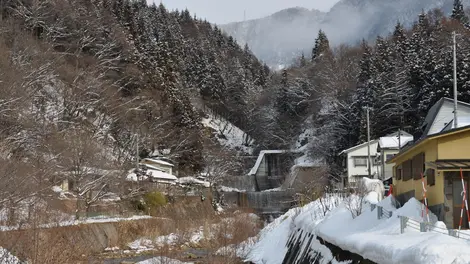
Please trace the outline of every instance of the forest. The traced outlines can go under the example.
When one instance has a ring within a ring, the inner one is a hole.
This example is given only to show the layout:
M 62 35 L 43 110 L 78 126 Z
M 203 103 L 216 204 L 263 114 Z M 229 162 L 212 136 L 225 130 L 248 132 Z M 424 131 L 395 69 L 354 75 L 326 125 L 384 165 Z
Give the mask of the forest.
M 301 55 L 289 68 L 275 73 L 253 55 L 248 46 L 241 47 L 215 25 L 194 16 L 188 10 L 168 11 L 164 5 L 147 5 L 146 0 L 18 0 L 0 2 L 0 83 L 1 125 L 0 138 L 2 171 L 0 176 L 12 186 L 4 186 L 6 200 L 14 199 L 21 190 L 10 187 L 20 185 L 23 189 L 36 192 L 35 186 L 59 171 L 92 167 L 130 168 L 138 146 L 140 158 L 152 153 L 168 149 L 184 176 L 205 170 L 208 153 L 212 151 L 201 121 L 206 107 L 233 123 L 255 140 L 256 149 L 289 149 L 305 130 L 313 131 L 309 152 L 313 158 L 325 161 L 333 178 L 339 174 L 338 153 L 344 149 L 365 141 L 365 106 L 370 109 L 372 138 L 401 129 L 419 136 L 421 123 L 428 109 L 443 96 L 452 97 L 452 32 L 457 31 L 459 101 L 469 101 L 470 35 L 468 29 L 468 18 L 460 1 L 456 0 L 451 17 L 447 17 L 438 10 L 420 14 L 413 28 L 407 30 L 398 22 L 391 36 L 378 36 L 374 43 L 363 41 L 360 45 L 331 47 L 324 32 L 312 37 L 312 54 Z M 28 184 L 19 184 L 32 173 L 37 176 Z M 87 181 L 81 188 L 93 188 Z
M 416 141 L 422 134 L 421 126 L 428 110 L 442 97 L 453 97 L 453 32 L 456 31 L 458 100 L 469 102 L 470 90 L 470 49 L 468 19 L 460 0 L 455 0 L 451 17 L 446 17 L 439 9 L 420 13 L 412 29 L 405 29 L 398 21 L 393 32 L 388 36 L 378 36 L 372 44 L 364 40 L 359 46 L 348 46 L 330 47 L 327 36 L 320 29 L 310 56 L 303 55 L 296 60 L 293 66 L 280 73 L 275 73 L 270 86 L 277 90 L 260 110 L 265 116 L 271 114 L 275 121 L 266 133 L 278 135 L 284 139 L 291 139 L 306 129 L 311 129 L 314 135 L 310 147 L 310 155 L 317 159 L 323 159 L 329 168 L 330 176 L 335 179 L 339 178 L 342 171 L 340 159 L 338 155 L 342 150 L 367 141 L 366 108 L 370 109 L 370 118 L 371 140 L 386 135 L 399 129 L 412 133 Z M 273 138 L 269 141 L 282 145 L 283 141 Z

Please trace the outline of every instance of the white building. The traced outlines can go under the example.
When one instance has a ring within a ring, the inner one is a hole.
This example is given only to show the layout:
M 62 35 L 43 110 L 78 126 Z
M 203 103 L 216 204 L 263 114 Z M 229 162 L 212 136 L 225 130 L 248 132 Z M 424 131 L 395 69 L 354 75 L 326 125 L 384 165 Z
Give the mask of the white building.
M 378 144 L 377 150 L 380 161 L 381 166 L 381 170 L 379 172 L 379 179 L 386 180 L 390 179 L 393 175 L 393 168 L 395 164 L 386 164 L 386 162 L 399 152 L 401 147 L 405 146 L 408 142 L 413 141 L 413 136 L 403 131 L 400 132 L 401 135 L 399 139 L 398 135 L 398 131 L 396 132 L 380 138 Z
M 421 138 L 422 138 L 448 130 L 455 128 L 454 125 L 454 103 L 453 99 L 442 97 L 437 103 L 433 105 L 429 111 L 421 128 L 423 132 Z M 458 100 L 457 109 L 458 128 L 459 127 L 470 125 L 470 104 Z
M 343 179 L 343 186 L 345 187 L 354 185 L 355 183 L 363 177 L 369 177 L 368 172 L 368 163 L 367 159 L 368 155 L 368 146 L 367 142 L 348 149 L 344 150 L 339 154 L 344 156 L 344 165 L 346 172 L 345 176 Z M 377 154 L 378 140 L 371 140 L 370 143 L 370 150 L 371 178 L 377 178 L 380 173 L 381 168 L 380 159 L 377 159 L 378 155 Z

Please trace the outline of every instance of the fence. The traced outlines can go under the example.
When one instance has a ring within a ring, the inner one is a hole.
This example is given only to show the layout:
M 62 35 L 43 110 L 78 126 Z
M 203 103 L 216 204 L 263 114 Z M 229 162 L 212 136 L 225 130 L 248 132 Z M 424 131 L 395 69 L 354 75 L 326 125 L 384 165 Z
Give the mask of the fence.
M 422 222 L 409 218 L 405 216 L 399 216 L 400 220 L 400 225 L 401 233 L 404 233 L 405 228 L 410 228 L 422 232 L 431 232 L 443 234 L 451 236 L 456 238 L 463 239 L 470 241 L 470 231 L 464 231 L 452 229 L 448 229 L 444 227 L 440 227 L 428 222 Z
M 470 231 L 463 231 L 452 229 L 448 229 L 444 227 L 440 227 L 428 222 L 421 222 L 405 216 L 397 216 L 400 220 L 400 229 L 402 234 L 404 233 L 406 228 L 413 229 L 420 232 L 431 232 L 443 234 L 451 236 L 456 238 L 463 239 L 470 241 Z M 371 211 L 377 208 L 377 219 L 388 219 L 393 216 L 393 212 L 389 211 L 382 207 L 371 203 Z

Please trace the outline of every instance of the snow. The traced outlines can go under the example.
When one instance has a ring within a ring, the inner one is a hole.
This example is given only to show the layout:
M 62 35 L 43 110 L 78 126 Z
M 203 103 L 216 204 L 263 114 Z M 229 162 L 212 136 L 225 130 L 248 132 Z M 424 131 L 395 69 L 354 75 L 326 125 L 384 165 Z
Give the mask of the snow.
M 256 242 L 256 237 L 251 237 L 239 244 L 232 244 L 218 249 L 215 253 L 216 255 L 229 256 L 235 256 L 242 259 L 246 259 L 250 252 L 250 251 Z
M 174 167 L 174 165 L 170 163 L 159 159 L 146 158 L 144 159 L 143 160 L 143 161 L 147 161 L 149 162 L 158 164 L 166 166 Z M 148 165 L 150 164 L 146 164 L 144 165 Z
M 379 146 L 382 148 L 394 148 L 398 149 L 398 147 L 399 141 L 398 136 L 393 136 L 389 137 L 381 137 L 379 140 Z M 401 136 L 400 141 L 400 148 L 407 144 L 408 142 L 413 141 L 413 137 L 407 136 Z
M 370 198 L 372 194 L 373 195 L 377 195 L 377 201 L 378 201 L 382 200 L 383 196 L 385 193 L 385 189 L 384 185 L 382 181 L 378 179 L 372 179 L 365 177 L 363 177 L 360 182 L 365 188 L 366 194 L 367 192 L 367 197 Z M 370 192 L 375 192 L 373 193 Z
M 207 188 L 209 188 L 211 185 L 211 183 L 207 181 L 202 180 L 194 178 L 195 177 L 183 177 L 178 179 L 178 182 L 182 184 L 196 184 L 201 185 Z
M 334 208 L 340 203 L 341 199 L 339 196 L 333 195 L 327 195 L 326 197 L 317 200 L 303 207 L 290 209 L 289 211 L 266 226 L 262 229 L 258 236 L 258 241 L 251 248 L 246 256 L 246 261 L 250 261 L 256 264 L 268 263 L 273 264 L 281 264 L 287 251 L 287 243 L 289 236 L 297 231 L 297 226 L 309 226 L 312 222 L 315 223 L 323 218 L 326 212 Z M 322 255 L 328 257 L 329 250 L 322 245 L 316 244 L 315 250 L 321 251 Z M 329 252 L 329 259 L 336 263 L 331 255 Z
M 0 248 L 0 264 L 18 264 L 22 263 L 17 257 L 13 255 L 8 251 L 5 249 L 1 247 Z
M 57 186 L 53 186 L 52 189 L 54 192 L 58 193 L 62 193 L 63 191 L 61 187 Z
M 126 218 L 118 217 L 109 217 L 105 216 L 88 218 L 84 219 L 76 220 L 74 219 L 75 217 L 71 215 L 64 214 L 61 218 L 67 218 L 67 220 L 63 220 L 58 222 L 43 224 L 39 225 L 40 228 L 52 228 L 60 226 L 69 226 L 86 224 L 101 223 L 108 223 L 128 221 L 132 221 L 148 219 L 152 219 L 152 216 L 142 215 L 137 215 L 130 217 Z M 16 225 L 14 226 L 0 226 L 0 231 L 7 231 L 16 230 L 29 229 L 28 225 L 24 225 L 20 226 Z M 1 216 L 1 211 L 0 214 Z
M 280 187 L 276 187 L 278 188 L 269 189 L 261 191 L 262 192 L 277 192 L 282 191 L 284 190 Z
M 235 188 L 224 186 L 220 186 L 219 189 L 220 191 L 225 192 L 246 192 L 246 190 L 242 190 Z
M 263 159 L 265 154 L 280 154 L 288 152 L 285 150 L 261 150 L 259 154 L 256 162 L 253 168 L 250 170 L 249 175 L 255 175 Z
M 221 117 L 217 116 L 217 117 L 211 114 L 207 114 L 209 118 L 203 118 L 202 123 L 205 127 L 213 128 L 217 132 L 216 136 L 220 144 L 230 149 L 243 151 L 244 153 L 253 154 L 253 140 L 251 139 L 246 140 L 247 134 L 239 128 L 232 124 L 228 121 Z M 244 143 L 248 143 L 248 145 Z
M 162 179 L 167 180 L 176 181 L 179 179 L 175 176 L 170 174 L 157 170 L 148 169 L 146 173 L 146 175 L 152 178 L 157 179 Z
M 338 246 L 345 250 L 358 254 L 377 263 L 391 264 L 406 263 L 470 263 L 469 241 L 461 240 L 441 233 L 431 232 L 421 232 L 413 228 L 406 228 L 404 234 L 401 234 L 399 216 L 405 216 L 418 222 L 422 221 L 421 212 L 422 204 L 414 198 L 410 199 L 401 209 L 395 209 L 392 202 L 393 197 L 389 196 L 377 204 L 394 213 L 389 219 L 377 219 L 377 209 L 371 211 L 365 206 L 362 214 L 353 219 L 351 213 L 344 204 L 329 213 L 322 222 L 307 227 L 325 240 Z M 430 218 L 434 226 L 443 226 L 437 223 L 437 217 L 431 213 Z
M 143 261 L 138 262 L 135 264 L 194 264 L 194 262 L 183 262 L 178 260 L 172 259 L 165 257 L 161 256 L 163 257 L 154 257 L 154 258 Z

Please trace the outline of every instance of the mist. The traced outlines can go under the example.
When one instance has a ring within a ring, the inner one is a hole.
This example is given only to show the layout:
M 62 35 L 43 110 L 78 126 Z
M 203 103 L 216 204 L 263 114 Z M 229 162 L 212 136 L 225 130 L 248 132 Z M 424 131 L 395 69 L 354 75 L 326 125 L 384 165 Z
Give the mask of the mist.
M 233 36 L 241 46 L 247 43 L 256 56 L 273 68 L 277 68 L 281 65 L 288 65 L 303 52 L 309 59 L 316 38 L 320 29 L 326 32 L 332 47 L 338 46 L 342 44 L 354 45 L 359 43 L 362 39 L 372 42 L 376 39 L 378 35 L 387 36 L 392 32 L 398 20 L 406 27 L 411 27 L 423 10 L 429 11 L 439 7 L 447 16 L 451 11 L 454 0 L 398 0 L 394 1 L 384 0 L 341 0 L 328 12 L 324 12 L 302 8 L 285 9 L 270 16 L 260 19 L 222 25 L 221 28 L 228 34 Z M 465 0 L 464 4 L 470 7 L 470 0 Z

